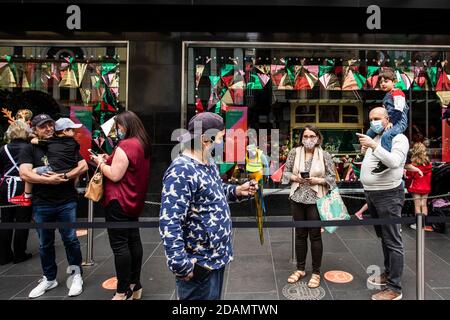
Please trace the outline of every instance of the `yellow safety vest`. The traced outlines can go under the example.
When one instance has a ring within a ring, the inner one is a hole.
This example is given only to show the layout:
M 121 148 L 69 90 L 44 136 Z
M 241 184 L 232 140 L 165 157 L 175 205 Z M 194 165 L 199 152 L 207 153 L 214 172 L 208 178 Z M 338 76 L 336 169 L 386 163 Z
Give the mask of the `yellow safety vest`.
M 258 149 L 256 151 L 257 153 L 255 158 L 253 159 L 249 159 L 248 155 L 248 151 L 247 150 L 246 157 L 246 171 L 251 173 L 261 171 L 263 170 L 263 164 L 261 154 L 262 156 L 262 151 Z

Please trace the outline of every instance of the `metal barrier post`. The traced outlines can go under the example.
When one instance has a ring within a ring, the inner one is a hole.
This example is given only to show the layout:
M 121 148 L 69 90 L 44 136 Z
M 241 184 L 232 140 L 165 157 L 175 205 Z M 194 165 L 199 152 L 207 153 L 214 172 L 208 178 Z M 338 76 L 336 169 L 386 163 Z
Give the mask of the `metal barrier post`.
M 424 243 L 424 214 L 417 214 L 416 217 L 416 259 L 416 265 L 417 285 L 416 290 L 417 300 L 424 300 L 424 287 L 425 283 L 424 274 L 424 252 L 425 248 Z
M 92 266 L 94 265 L 93 256 L 93 229 L 87 229 L 87 241 L 86 252 L 86 256 L 85 260 L 82 265 L 85 266 Z M 88 222 L 93 222 L 93 201 L 89 199 L 88 202 Z
M 296 264 L 297 263 L 296 256 L 295 243 L 296 245 L 295 232 L 295 228 L 292 228 L 292 253 L 290 262 L 294 264 Z

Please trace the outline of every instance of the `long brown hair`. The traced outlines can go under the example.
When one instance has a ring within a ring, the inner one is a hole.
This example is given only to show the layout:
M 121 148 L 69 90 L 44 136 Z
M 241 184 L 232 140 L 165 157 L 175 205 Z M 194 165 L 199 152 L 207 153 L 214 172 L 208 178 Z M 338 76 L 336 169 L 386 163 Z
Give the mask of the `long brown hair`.
M 151 156 L 151 148 L 150 139 L 146 131 L 142 122 L 139 118 L 134 112 L 130 111 L 124 111 L 116 116 L 115 122 L 117 126 L 118 123 L 126 129 L 125 139 L 135 137 L 139 140 L 144 150 L 145 159 Z
M 427 152 L 426 147 L 423 143 L 419 142 L 416 142 L 413 146 L 411 152 L 411 161 L 413 164 L 420 165 L 428 165 L 430 162 L 428 155 L 427 157 Z

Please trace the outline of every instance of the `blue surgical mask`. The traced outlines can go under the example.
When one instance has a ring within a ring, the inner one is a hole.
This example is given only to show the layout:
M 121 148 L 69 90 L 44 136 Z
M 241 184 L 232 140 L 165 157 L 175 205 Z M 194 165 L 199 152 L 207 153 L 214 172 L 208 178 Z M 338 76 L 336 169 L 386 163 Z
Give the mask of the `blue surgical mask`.
M 117 137 L 119 140 L 123 140 L 125 137 L 125 133 L 120 130 L 122 129 L 118 128 L 117 133 Z
M 382 120 L 374 120 L 370 122 L 370 127 L 375 133 L 379 134 L 384 131 L 384 127 L 382 123 Z

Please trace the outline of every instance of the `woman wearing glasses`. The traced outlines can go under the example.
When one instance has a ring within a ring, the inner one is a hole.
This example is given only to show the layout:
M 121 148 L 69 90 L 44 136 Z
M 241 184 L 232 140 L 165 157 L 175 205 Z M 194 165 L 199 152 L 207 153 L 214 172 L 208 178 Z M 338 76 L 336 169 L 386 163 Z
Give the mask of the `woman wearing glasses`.
M 336 186 L 335 175 L 335 167 L 330 154 L 321 148 L 321 144 L 323 139 L 321 134 L 315 126 L 307 125 L 302 131 L 300 136 L 301 140 L 300 146 L 291 150 L 288 156 L 283 176 L 282 183 L 286 184 L 291 183 L 291 189 L 289 198 L 291 205 L 291 211 L 294 221 L 301 221 L 320 220 L 319 214 L 316 203 L 318 199 L 326 195 L 328 191 Z M 321 278 L 320 271 L 323 249 L 320 226 L 313 228 L 295 228 L 296 243 L 297 269 L 288 278 L 288 283 L 295 283 L 306 276 L 305 264 L 308 248 L 307 239 L 309 235 L 311 245 L 312 265 L 312 275 L 308 283 L 308 287 L 313 288 L 319 287 Z

